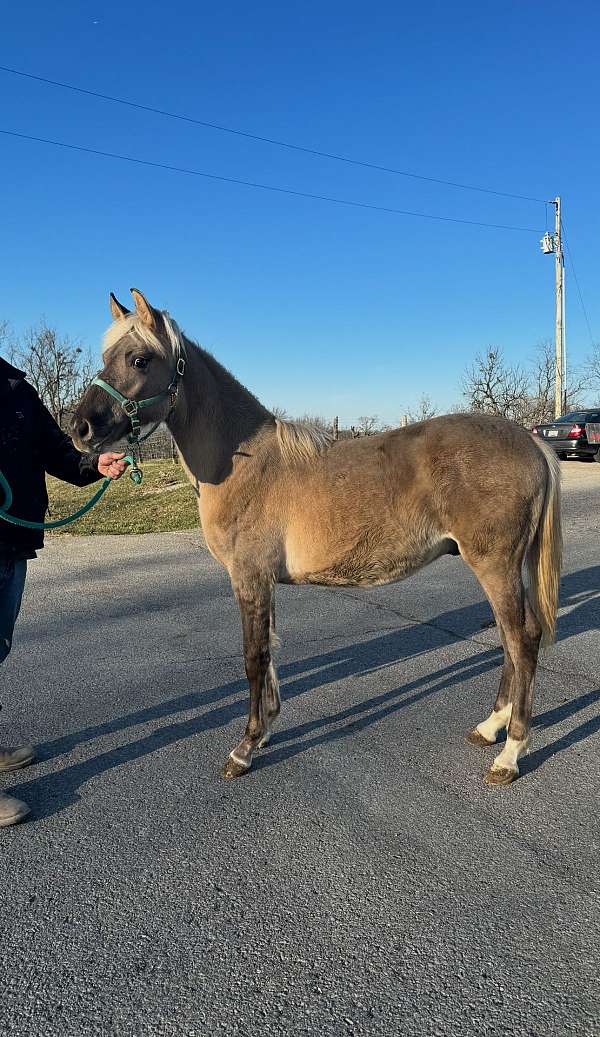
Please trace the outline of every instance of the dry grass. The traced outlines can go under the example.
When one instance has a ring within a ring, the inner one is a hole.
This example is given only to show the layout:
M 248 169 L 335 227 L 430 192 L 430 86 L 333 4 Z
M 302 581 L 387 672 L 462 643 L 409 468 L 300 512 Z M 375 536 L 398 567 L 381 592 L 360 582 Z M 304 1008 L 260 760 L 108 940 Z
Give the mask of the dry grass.
M 141 486 L 135 486 L 126 473 L 121 479 L 110 486 L 97 506 L 75 523 L 55 531 L 49 535 L 73 534 L 80 535 L 161 532 L 197 528 L 199 524 L 196 498 L 180 465 L 167 461 L 149 461 L 142 464 L 144 476 Z M 99 483 L 81 489 L 48 476 L 47 482 L 52 519 L 60 518 L 77 510 L 99 488 Z

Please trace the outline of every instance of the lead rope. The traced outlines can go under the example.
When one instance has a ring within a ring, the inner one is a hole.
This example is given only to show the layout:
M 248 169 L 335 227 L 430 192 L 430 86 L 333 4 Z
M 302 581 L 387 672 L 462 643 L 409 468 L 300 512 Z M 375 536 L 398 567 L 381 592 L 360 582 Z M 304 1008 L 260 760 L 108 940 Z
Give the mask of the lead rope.
M 13 496 L 10 485 L 4 474 L 0 470 L 0 488 L 3 493 L 3 502 L 0 508 L 0 519 L 17 526 L 39 530 L 52 530 L 73 523 L 93 508 L 99 501 L 113 481 L 110 477 L 106 477 L 98 491 L 79 509 L 74 513 L 61 519 L 48 522 L 37 522 L 24 519 L 8 514 L 8 509 L 12 506 Z M 133 482 L 138 486 L 141 480 L 134 477 L 136 470 L 141 474 L 132 455 L 128 455 L 123 458 L 124 462 L 131 466 L 130 476 Z

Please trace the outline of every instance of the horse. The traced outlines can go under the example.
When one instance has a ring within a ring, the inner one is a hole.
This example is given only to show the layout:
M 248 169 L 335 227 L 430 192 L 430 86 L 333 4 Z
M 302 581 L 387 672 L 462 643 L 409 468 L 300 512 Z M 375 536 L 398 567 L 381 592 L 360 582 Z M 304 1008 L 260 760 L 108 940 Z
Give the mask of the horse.
M 249 713 L 244 735 L 228 756 L 220 774 L 235 779 L 250 770 L 254 753 L 267 744 L 280 709 L 279 685 L 273 654 L 275 638 L 274 591 L 276 584 L 318 584 L 330 587 L 371 586 L 402 580 L 445 554 L 459 554 L 475 575 L 491 605 L 503 647 L 503 668 L 492 713 L 465 736 L 473 746 L 492 746 L 506 728 L 506 741 L 484 776 L 489 785 L 507 785 L 519 777 L 519 760 L 528 746 L 534 681 L 539 648 L 554 638 L 562 551 L 559 463 L 553 451 L 525 429 L 503 418 L 482 413 L 446 415 L 367 437 L 340 441 L 318 428 L 276 417 L 209 353 L 182 333 L 174 318 L 152 306 L 140 291 L 131 289 L 135 308 L 130 312 L 110 293 L 112 322 L 103 340 L 103 369 L 79 401 L 73 420 L 73 439 L 80 450 L 97 451 L 143 425 L 164 421 L 174 438 L 185 471 L 198 497 L 200 521 L 208 550 L 226 568 L 241 615 L 245 670 L 249 686 Z

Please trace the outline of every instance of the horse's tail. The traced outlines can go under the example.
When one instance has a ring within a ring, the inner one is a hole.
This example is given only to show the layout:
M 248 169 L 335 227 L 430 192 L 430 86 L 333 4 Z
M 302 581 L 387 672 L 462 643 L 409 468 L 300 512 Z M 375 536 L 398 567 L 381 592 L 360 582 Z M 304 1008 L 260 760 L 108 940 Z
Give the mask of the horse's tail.
M 546 467 L 546 482 L 543 500 L 539 517 L 527 554 L 527 565 L 529 577 L 528 595 L 532 607 L 542 627 L 542 646 L 549 644 L 554 640 L 559 591 L 562 550 L 560 463 L 553 450 L 536 438 L 535 443 L 544 455 Z

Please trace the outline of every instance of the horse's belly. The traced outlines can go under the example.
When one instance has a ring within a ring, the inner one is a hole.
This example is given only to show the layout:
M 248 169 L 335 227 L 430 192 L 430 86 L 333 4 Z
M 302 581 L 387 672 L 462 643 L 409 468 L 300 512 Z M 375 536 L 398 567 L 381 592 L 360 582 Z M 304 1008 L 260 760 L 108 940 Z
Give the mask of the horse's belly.
M 322 538 L 318 542 L 291 538 L 286 543 L 286 579 L 293 583 L 313 583 L 317 584 L 347 586 L 384 584 L 404 579 L 447 551 L 449 542 L 447 538 L 439 535 L 430 539 L 416 541 L 399 535 L 395 537 L 376 529 L 364 532 L 353 545 L 336 545 Z

